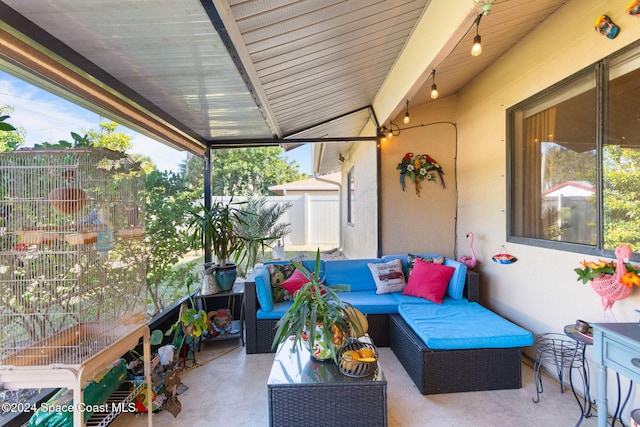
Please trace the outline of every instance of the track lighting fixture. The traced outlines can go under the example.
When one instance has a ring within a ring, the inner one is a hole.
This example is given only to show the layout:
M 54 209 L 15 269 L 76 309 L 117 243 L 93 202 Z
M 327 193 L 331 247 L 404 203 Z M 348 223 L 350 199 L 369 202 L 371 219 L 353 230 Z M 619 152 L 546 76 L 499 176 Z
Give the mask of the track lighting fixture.
M 478 56 L 480 55 L 482 51 L 481 40 L 481 36 L 479 35 L 479 31 L 478 29 L 480 21 L 483 15 L 482 13 L 479 13 L 475 21 L 476 29 L 476 35 L 474 38 L 474 42 L 471 51 L 471 55 L 474 56 Z
M 409 112 L 408 108 L 409 102 L 410 101 L 406 100 L 406 112 L 403 121 L 404 124 L 409 124 L 410 122 Z
M 432 99 L 434 99 L 438 98 L 438 93 L 437 86 L 435 83 L 435 75 L 436 71 L 434 68 L 432 71 L 432 78 L 431 95 L 430 95 Z

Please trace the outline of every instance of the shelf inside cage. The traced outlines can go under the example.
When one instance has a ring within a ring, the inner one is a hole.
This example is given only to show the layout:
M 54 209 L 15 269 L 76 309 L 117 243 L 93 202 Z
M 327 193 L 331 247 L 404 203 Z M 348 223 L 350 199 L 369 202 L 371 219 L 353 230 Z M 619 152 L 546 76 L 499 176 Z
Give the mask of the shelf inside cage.
M 57 232 L 48 232 L 40 230 L 28 230 L 19 232 L 21 238 L 21 242 L 28 245 L 51 244 L 61 237 Z
M 144 228 L 142 227 L 126 227 L 128 228 L 124 228 L 117 231 L 118 236 L 125 239 L 137 238 L 143 236 L 144 232 Z
M 98 241 L 98 231 L 82 231 L 82 232 L 67 234 L 64 239 L 71 245 L 74 246 L 86 244 L 92 244 Z
M 62 330 L 48 337 L 16 350 L 0 357 L 0 365 L 25 366 L 38 366 L 55 364 L 74 365 L 80 364 L 124 337 L 142 325 L 140 316 L 130 315 L 123 318 L 128 321 L 110 322 L 101 322 L 81 323 Z

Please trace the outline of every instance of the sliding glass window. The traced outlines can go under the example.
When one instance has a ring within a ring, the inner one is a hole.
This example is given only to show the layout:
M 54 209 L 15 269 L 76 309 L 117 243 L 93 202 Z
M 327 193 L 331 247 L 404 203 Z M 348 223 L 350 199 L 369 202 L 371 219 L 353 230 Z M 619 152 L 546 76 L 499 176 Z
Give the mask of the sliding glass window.
M 521 243 L 596 254 L 611 251 L 618 243 L 626 243 L 636 251 L 640 250 L 640 102 L 640 53 L 636 50 L 600 62 L 508 110 L 509 160 L 509 240 Z

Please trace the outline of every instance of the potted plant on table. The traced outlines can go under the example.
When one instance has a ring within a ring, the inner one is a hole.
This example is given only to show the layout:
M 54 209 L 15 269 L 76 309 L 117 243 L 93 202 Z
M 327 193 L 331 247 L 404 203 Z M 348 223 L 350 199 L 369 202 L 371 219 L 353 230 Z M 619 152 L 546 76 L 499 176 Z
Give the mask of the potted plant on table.
M 301 264 L 295 261 L 290 261 L 308 282 L 295 292 L 292 305 L 277 323 L 277 328 L 272 347 L 276 347 L 290 337 L 294 339 L 294 350 L 302 341 L 309 349 L 312 357 L 318 360 L 336 359 L 338 351 L 350 336 L 363 336 L 366 332 L 366 320 L 362 314 L 341 300 L 335 290 L 322 284 L 320 254 L 319 249 L 317 252 L 314 271 L 310 271 Z
M 237 276 L 237 265 L 231 261 L 233 254 L 241 250 L 246 239 L 239 231 L 239 227 L 245 223 L 246 212 L 234 206 L 232 198 L 228 203 L 217 201 L 209 208 L 202 204 L 195 210 L 191 210 L 192 219 L 188 225 L 189 239 L 192 248 L 198 249 L 204 246 L 209 247 L 215 256 L 217 263 L 213 268 L 216 283 L 221 290 L 227 291 L 232 288 Z

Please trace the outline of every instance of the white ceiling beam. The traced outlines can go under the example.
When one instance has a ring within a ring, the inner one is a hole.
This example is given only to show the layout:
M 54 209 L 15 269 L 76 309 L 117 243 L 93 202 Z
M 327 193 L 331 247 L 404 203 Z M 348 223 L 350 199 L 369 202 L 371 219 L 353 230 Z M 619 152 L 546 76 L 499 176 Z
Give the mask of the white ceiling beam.
M 404 108 L 406 99 L 410 99 L 425 84 L 434 68 L 447 57 L 468 29 L 477 13 L 471 0 L 432 0 L 419 20 L 413 32 L 396 62 L 376 96 L 373 103 L 373 107 L 380 124 L 394 118 Z

